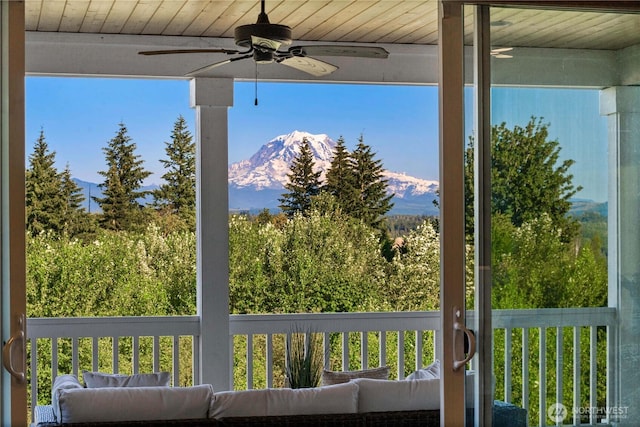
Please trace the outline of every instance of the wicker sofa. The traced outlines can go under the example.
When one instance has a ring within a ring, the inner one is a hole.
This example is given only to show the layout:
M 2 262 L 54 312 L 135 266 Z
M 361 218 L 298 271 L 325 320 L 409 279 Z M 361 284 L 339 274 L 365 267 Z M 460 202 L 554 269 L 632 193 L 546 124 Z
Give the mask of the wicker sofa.
M 439 379 L 435 378 L 406 381 L 360 378 L 344 383 L 308 389 L 265 389 L 215 393 L 210 385 L 187 387 L 173 387 L 135 384 L 85 388 L 73 376 L 64 376 L 54 382 L 52 405 L 34 407 L 35 427 L 71 426 L 124 426 L 133 425 L 207 426 L 439 426 Z M 496 402 L 494 406 L 494 426 L 526 426 L 526 411 L 511 404 Z M 473 409 L 467 408 L 467 419 L 472 421 Z
M 367 426 L 380 427 L 440 426 L 440 410 L 400 411 L 375 412 L 363 414 L 332 414 L 271 416 L 251 417 L 232 417 L 219 419 L 209 418 L 170 420 L 110 421 L 58 424 L 53 417 L 52 407 L 49 405 L 37 407 L 37 416 L 41 420 L 35 424 L 39 427 L 58 427 L 62 426 L 73 427 L 167 426 L 241 426 L 324 427 L 363 427 Z M 495 401 L 493 416 L 495 427 L 526 427 L 526 411 L 514 405 L 499 401 Z M 471 408 L 467 408 L 467 425 L 473 425 L 473 412 Z

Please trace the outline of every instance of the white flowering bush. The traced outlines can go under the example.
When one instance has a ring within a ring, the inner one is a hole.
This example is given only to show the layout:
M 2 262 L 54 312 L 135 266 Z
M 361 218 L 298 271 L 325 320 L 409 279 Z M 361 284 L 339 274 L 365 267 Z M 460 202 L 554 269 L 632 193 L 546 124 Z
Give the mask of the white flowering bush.
M 439 305 L 440 271 L 440 246 L 439 235 L 430 222 L 426 221 L 398 242 L 395 255 L 391 264 L 391 273 L 389 279 L 389 285 L 386 290 L 386 301 L 390 306 L 390 310 L 406 311 L 429 310 L 438 309 Z

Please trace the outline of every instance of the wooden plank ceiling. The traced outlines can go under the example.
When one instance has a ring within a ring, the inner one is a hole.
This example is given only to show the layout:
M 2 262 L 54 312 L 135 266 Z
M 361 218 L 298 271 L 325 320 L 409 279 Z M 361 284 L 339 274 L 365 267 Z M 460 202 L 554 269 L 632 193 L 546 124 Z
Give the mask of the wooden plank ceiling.
M 232 38 L 236 26 L 255 22 L 260 11 L 260 2 L 256 0 L 26 0 L 26 31 L 82 33 L 213 37 Z M 266 10 L 271 23 L 284 24 L 292 28 L 294 40 L 332 42 L 410 44 L 435 45 L 438 41 L 436 0 L 411 1 L 394 0 L 266 0 Z M 494 8 L 492 12 L 492 39 L 495 46 L 593 49 L 619 49 L 640 43 L 640 15 L 505 8 Z M 469 25 L 465 31 L 470 36 L 471 30 Z

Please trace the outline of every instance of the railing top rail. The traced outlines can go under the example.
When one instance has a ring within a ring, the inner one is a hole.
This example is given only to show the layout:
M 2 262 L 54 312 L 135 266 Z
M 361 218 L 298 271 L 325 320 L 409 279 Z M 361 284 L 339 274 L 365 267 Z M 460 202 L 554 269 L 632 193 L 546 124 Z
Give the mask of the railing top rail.
M 317 332 L 352 332 L 375 331 L 424 330 L 440 330 L 439 312 L 435 311 L 423 312 L 385 312 L 333 313 L 276 314 L 246 314 L 230 316 L 230 335 L 247 334 L 288 333 L 297 330 L 309 330 Z
M 143 316 L 133 317 L 94 317 L 72 318 L 27 318 L 27 338 L 55 338 L 60 337 L 79 338 L 96 336 L 96 327 L 100 336 L 152 336 L 195 335 L 200 335 L 200 321 L 198 316 Z
M 230 316 L 230 335 L 243 334 L 286 333 L 292 331 L 292 324 L 299 328 L 325 332 L 417 330 L 440 330 L 439 311 L 422 311 L 420 312 L 377 312 L 355 313 L 316 313 L 294 314 L 247 314 Z M 493 328 L 548 327 L 595 326 L 613 326 L 616 321 L 616 309 L 609 307 L 594 307 L 590 308 L 558 308 L 493 310 Z M 467 316 L 470 322 L 474 317 L 474 311 L 468 311 Z
M 320 332 L 360 332 L 365 331 L 440 330 L 439 311 L 420 311 L 418 312 L 380 312 L 334 313 L 272 314 L 250 314 L 230 315 L 230 335 L 280 333 L 290 333 L 292 329 L 309 330 Z M 49 338 L 64 337 L 78 338 L 95 336 L 97 326 L 101 336 L 145 336 L 200 335 L 200 321 L 198 316 L 142 316 L 138 317 L 31 318 L 28 319 L 27 337 Z M 565 308 L 493 310 L 493 328 L 597 326 L 614 326 L 616 321 L 616 309 L 608 307 L 594 308 Z M 467 314 L 469 321 L 473 320 L 474 312 L 470 310 Z
M 617 320 L 617 310 L 612 307 L 591 307 L 587 308 L 558 308 L 493 310 L 492 317 L 492 328 L 550 327 L 593 326 L 613 326 Z

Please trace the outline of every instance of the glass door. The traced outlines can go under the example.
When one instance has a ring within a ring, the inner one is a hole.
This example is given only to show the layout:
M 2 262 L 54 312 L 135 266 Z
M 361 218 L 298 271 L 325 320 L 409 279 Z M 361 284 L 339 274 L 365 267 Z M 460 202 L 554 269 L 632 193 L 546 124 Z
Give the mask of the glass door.
M 441 426 L 461 426 L 465 424 L 466 408 L 464 395 L 467 363 L 473 354 L 472 350 L 465 352 L 464 345 L 465 337 L 473 345 L 473 336 L 466 326 L 465 315 L 465 256 L 466 248 L 464 226 L 464 158 L 462 114 L 464 107 L 464 88 L 463 6 L 460 2 L 440 1 L 439 14 L 439 64 L 440 68 L 439 97 L 440 217 L 440 245 L 441 262 L 440 275 L 441 345 L 439 357 L 441 364 L 440 386 L 441 408 Z
M 490 220 L 491 190 L 490 170 L 491 164 L 490 141 L 490 22 L 489 7 L 480 5 L 465 5 L 465 39 L 469 45 L 465 59 L 466 76 L 464 122 L 465 127 L 464 172 L 466 265 L 468 273 L 466 278 L 468 322 L 476 338 L 477 353 L 467 371 L 467 392 L 465 396 L 467 408 L 472 408 L 473 420 L 468 425 L 491 425 L 493 421 L 494 391 L 493 387 L 492 346 L 493 338 L 491 292 L 491 224 Z
M 502 425 L 509 410 L 508 425 L 589 425 L 596 424 L 639 425 L 640 416 L 637 362 L 640 352 L 640 315 L 640 232 L 636 231 L 640 203 L 640 151 L 636 148 L 640 135 L 640 62 L 637 54 L 640 43 L 637 27 L 640 16 L 625 10 L 592 9 L 536 9 L 532 0 L 526 8 L 482 6 L 465 9 L 465 45 L 469 46 L 466 64 L 474 64 L 465 81 L 464 130 L 465 236 L 473 254 L 467 258 L 466 268 L 473 267 L 473 280 L 468 281 L 473 300 L 467 302 L 469 325 L 473 325 L 478 351 L 471 366 L 475 377 L 475 425 Z

